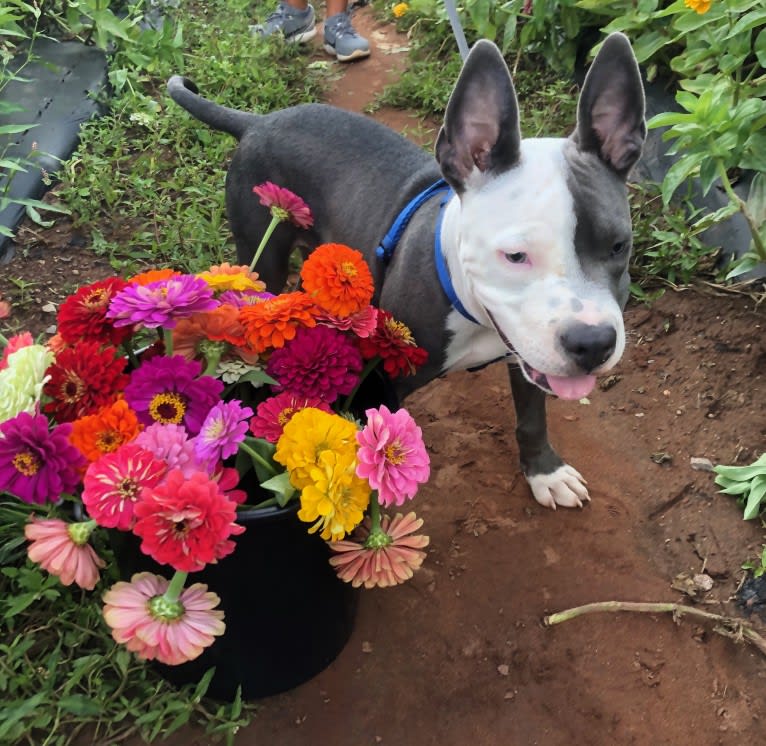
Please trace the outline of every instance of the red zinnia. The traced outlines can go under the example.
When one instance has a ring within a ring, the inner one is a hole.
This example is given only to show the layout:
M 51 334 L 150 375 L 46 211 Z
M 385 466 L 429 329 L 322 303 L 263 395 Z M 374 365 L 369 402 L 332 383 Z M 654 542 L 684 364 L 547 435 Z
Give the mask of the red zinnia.
M 378 356 L 382 358 L 385 372 L 393 379 L 401 375 L 415 374 L 417 368 L 427 361 L 427 351 L 417 346 L 410 330 L 405 324 L 394 319 L 391 313 L 379 308 L 377 320 L 377 327 L 374 333 L 368 337 L 359 339 L 359 347 L 364 359 L 368 360 Z
M 85 339 L 94 340 L 118 346 L 133 333 L 131 328 L 116 328 L 112 320 L 106 318 L 106 311 L 112 298 L 128 284 L 123 278 L 112 277 L 82 287 L 66 299 L 59 309 L 58 316 L 58 332 L 67 344 L 72 344 Z
M 142 539 L 141 550 L 161 564 L 168 564 L 178 571 L 189 572 L 201 570 L 207 563 L 215 562 L 233 552 L 236 544 L 228 537 L 243 533 L 245 527 L 236 523 L 236 503 L 225 496 L 218 483 L 202 472 L 194 472 L 188 479 L 180 469 L 173 469 L 162 484 L 142 491 L 141 500 L 133 507 L 137 520 L 132 531 Z
M 44 412 L 53 414 L 58 422 L 67 422 L 94 413 L 102 407 L 112 403 L 128 382 L 129 378 L 125 372 L 126 358 L 119 356 L 115 347 L 102 347 L 100 342 L 78 342 L 73 346 L 62 350 L 47 371 L 50 377 L 43 389 L 44 394 L 52 400 L 44 406 Z

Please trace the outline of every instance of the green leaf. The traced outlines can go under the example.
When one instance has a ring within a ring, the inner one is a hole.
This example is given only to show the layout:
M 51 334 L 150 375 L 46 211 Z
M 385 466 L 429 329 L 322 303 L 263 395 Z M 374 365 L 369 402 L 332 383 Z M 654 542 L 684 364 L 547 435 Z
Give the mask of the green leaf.
M 249 382 L 258 385 L 268 384 L 269 385 L 278 385 L 278 382 L 260 369 L 255 369 L 247 372 L 240 377 L 237 383 L 242 383 Z
M 275 494 L 278 503 L 282 508 L 287 504 L 296 492 L 296 490 L 291 483 L 289 475 L 286 471 L 260 483 L 261 487 Z
M 766 476 L 755 481 L 750 491 L 744 511 L 744 519 L 747 520 L 757 517 L 761 510 L 761 503 L 766 493 Z
M 762 474 L 766 474 L 766 452 L 750 465 L 737 466 L 719 465 L 714 467 L 714 472 L 721 476 L 739 481 L 747 481 L 756 476 Z
M 708 158 L 707 153 L 694 153 L 682 157 L 671 166 L 668 170 L 663 180 L 661 189 L 662 193 L 663 204 L 667 206 L 678 187 L 697 170 L 700 164 Z
M 102 710 L 102 706 L 96 701 L 82 694 L 66 695 L 57 701 L 60 708 L 66 711 L 79 716 L 92 716 L 100 714 Z

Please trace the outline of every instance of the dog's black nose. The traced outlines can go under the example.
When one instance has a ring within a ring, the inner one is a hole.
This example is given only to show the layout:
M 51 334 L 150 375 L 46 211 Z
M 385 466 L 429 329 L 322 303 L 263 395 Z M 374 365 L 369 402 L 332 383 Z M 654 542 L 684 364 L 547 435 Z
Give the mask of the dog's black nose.
M 608 324 L 590 325 L 578 322 L 573 324 L 561 333 L 560 342 L 567 355 L 573 359 L 584 372 L 589 373 L 605 362 L 611 355 L 615 348 L 617 335 L 614 327 Z

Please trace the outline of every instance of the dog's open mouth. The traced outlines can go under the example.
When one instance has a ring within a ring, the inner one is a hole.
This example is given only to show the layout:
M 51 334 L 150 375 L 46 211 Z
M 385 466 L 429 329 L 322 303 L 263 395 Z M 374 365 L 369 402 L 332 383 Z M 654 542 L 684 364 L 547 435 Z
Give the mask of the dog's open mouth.
M 515 355 L 524 375 L 530 383 L 532 383 L 548 393 L 567 400 L 578 400 L 590 394 L 596 383 L 596 376 L 592 375 L 572 376 L 557 376 L 542 373 L 527 363 L 518 353 L 496 323 L 491 313 L 485 308 L 487 314 L 499 336 L 510 352 Z

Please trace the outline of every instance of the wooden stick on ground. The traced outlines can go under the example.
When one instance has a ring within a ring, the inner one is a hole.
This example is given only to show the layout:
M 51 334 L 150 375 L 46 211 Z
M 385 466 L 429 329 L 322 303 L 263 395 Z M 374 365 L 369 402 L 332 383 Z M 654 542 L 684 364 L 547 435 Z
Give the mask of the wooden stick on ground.
M 549 615 L 543 618 L 544 626 L 552 626 L 589 613 L 628 611 L 646 613 L 671 613 L 675 622 L 687 616 L 713 623 L 715 632 L 739 642 L 746 641 L 756 646 L 766 656 L 766 640 L 744 621 L 676 603 L 654 602 L 605 601 L 592 603 Z

